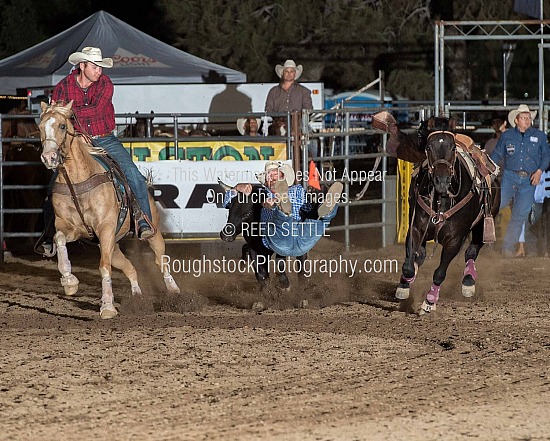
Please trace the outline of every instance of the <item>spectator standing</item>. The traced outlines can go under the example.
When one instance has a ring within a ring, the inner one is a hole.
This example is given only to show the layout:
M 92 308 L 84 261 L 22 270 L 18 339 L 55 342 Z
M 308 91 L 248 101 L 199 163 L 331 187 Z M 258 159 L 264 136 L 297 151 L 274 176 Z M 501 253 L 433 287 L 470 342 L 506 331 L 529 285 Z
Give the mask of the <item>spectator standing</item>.
M 279 85 L 273 87 L 268 93 L 265 106 L 265 111 L 269 113 L 278 112 L 289 112 L 300 111 L 304 109 L 313 110 L 311 95 L 311 91 L 297 82 L 303 72 L 303 66 L 295 64 L 294 60 L 286 60 L 283 65 L 276 65 L 275 71 L 280 80 Z
M 504 132 L 500 137 L 491 156 L 492 160 L 499 165 L 502 160 L 503 170 L 501 187 L 501 209 L 507 206 L 513 201 L 511 218 L 504 239 L 502 252 L 507 257 L 515 257 L 514 249 L 519 240 L 523 224 L 527 221 L 534 199 L 535 186 L 539 184 L 543 170 L 547 170 L 550 160 L 550 153 L 546 134 L 531 126 L 537 112 L 530 110 L 527 105 L 521 104 L 518 108 L 509 112 L 508 121 L 511 127 Z

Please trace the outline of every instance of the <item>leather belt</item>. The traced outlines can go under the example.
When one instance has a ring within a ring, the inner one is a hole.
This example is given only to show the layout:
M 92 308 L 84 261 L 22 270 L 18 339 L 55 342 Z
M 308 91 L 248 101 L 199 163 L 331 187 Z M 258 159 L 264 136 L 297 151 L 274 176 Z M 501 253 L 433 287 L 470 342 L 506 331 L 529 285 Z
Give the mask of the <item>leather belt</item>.
M 112 132 L 107 133 L 93 136 L 90 138 L 95 139 L 102 138 L 112 135 Z
M 527 177 L 531 175 L 532 174 L 528 172 L 523 170 L 514 170 L 512 171 L 521 177 Z

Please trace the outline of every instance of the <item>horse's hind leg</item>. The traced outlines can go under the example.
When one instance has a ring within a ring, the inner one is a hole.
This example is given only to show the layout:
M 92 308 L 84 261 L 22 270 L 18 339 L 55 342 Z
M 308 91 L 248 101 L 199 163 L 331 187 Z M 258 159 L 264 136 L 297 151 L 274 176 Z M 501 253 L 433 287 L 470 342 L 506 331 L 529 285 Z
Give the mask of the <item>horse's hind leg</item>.
M 483 244 L 483 222 L 478 222 L 472 230 L 472 240 L 465 252 L 465 261 L 466 265 L 464 270 L 462 284 L 462 295 L 465 297 L 472 297 L 475 293 L 475 282 L 477 277 L 477 273 L 475 265 L 475 261 Z
M 73 275 L 70 261 L 68 255 L 66 244 L 66 236 L 59 230 L 54 236 L 54 241 L 57 247 L 58 267 L 59 271 L 61 274 L 61 283 L 64 289 L 65 294 L 70 296 L 77 293 L 79 286 L 79 281 L 76 276 Z
M 155 262 L 157 266 L 160 270 L 163 275 L 164 282 L 167 289 L 168 293 L 173 294 L 180 294 L 180 289 L 176 283 L 170 271 L 170 265 L 163 260 L 163 256 L 165 256 L 165 243 L 163 238 L 160 232 L 157 232 L 154 236 L 148 239 L 148 243 L 150 247 L 153 251 L 155 255 Z
M 116 268 L 120 269 L 130 281 L 131 285 L 132 295 L 141 295 L 142 293 L 140 286 L 139 288 L 137 271 L 129 259 L 127 259 L 120 249 L 119 245 L 115 243 L 115 246 L 112 257 L 112 265 Z

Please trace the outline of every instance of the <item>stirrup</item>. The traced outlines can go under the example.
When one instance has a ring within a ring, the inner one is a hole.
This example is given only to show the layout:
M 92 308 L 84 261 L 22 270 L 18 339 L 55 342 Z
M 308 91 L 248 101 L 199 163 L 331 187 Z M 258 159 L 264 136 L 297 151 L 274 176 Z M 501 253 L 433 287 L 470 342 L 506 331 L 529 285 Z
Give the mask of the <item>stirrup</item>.
M 57 252 L 57 247 L 54 241 L 53 243 L 52 241 L 51 248 L 50 248 L 49 244 L 44 243 L 46 242 L 40 242 L 42 243 L 37 242 L 34 247 L 34 252 L 43 257 L 45 257 L 50 258 L 55 256 Z
M 135 237 L 136 237 L 140 240 L 145 241 L 153 237 L 157 232 L 157 230 L 147 215 L 142 214 L 138 219 L 134 219 L 135 225 Z M 140 236 L 139 232 L 141 228 L 139 224 L 140 221 L 145 221 L 146 223 L 150 228 L 150 235 L 148 232 L 145 236 L 141 237 Z
M 57 247 L 54 239 L 52 234 L 52 236 L 47 235 L 47 230 L 44 230 L 41 235 L 35 243 L 33 249 L 34 252 L 39 255 L 50 258 L 55 256 L 57 251 Z M 51 249 L 49 243 L 47 242 L 51 241 Z

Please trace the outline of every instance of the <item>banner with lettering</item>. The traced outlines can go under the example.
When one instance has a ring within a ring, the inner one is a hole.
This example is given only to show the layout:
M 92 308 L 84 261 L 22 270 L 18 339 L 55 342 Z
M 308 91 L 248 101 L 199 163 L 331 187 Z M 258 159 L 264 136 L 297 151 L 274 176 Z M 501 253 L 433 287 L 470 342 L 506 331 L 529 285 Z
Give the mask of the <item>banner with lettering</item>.
M 125 147 L 130 151 L 135 161 L 153 162 L 174 159 L 196 161 L 207 161 L 211 160 L 228 161 L 271 160 L 287 160 L 287 147 L 285 143 L 274 143 L 265 138 L 258 142 L 226 141 L 209 140 L 206 136 L 204 140 L 184 141 L 178 141 L 178 146 L 176 150 L 174 142 L 138 142 L 124 143 Z
M 257 173 L 264 171 L 266 161 L 206 161 L 201 161 L 166 161 L 148 162 L 144 161 L 136 163 L 142 174 L 152 176 L 154 187 L 154 198 L 161 217 L 160 231 L 167 237 L 179 238 L 193 235 L 219 237 L 220 232 L 227 220 L 227 209 L 223 208 L 225 190 L 218 182 L 218 178 L 231 187 L 241 182 L 259 184 L 256 178 Z

